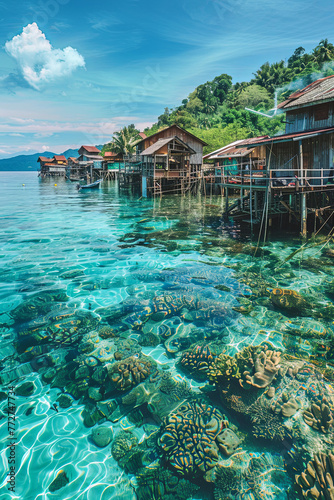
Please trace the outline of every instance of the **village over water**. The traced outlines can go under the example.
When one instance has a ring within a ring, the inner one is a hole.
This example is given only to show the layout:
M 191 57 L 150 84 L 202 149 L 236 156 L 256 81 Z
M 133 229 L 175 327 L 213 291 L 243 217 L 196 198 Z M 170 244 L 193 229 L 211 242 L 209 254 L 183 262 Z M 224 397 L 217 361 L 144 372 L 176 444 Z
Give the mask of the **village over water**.
M 101 133 L 99 143 L 91 125 L 81 124 L 86 144 L 57 155 L 44 145 L 36 155 L 39 171 L 18 171 L 18 157 L 8 158 L 14 168 L 0 172 L 0 433 L 4 445 L 0 454 L 3 472 L 0 482 L 0 500 L 334 500 L 334 46 L 325 38 L 309 54 L 301 46 L 285 61 L 263 64 L 250 82 L 232 83 L 232 77 L 224 73 L 196 87 L 179 107 L 165 110 L 156 123 L 136 121 L 125 127 L 123 115 Z M 84 58 L 75 48 L 55 49 L 34 21 L 4 44 L 6 53 L 17 61 L 21 72 L 0 79 L 10 91 L 10 100 L 31 89 L 41 99 L 85 104 L 78 97 L 84 88 L 99 109 L 107 105 L 103 99 L 107 78 L 76 82 L 74 72 L 87 66 Z M 116 30 L 123 58 L 132 42 L 125 37 L 125 24 L 119 20 L 116 14 L 111 20 L 103 12 L 95 17 L 89 4 L 89 30 L 81 27 L 72 40 L 81 43 L 96 65 L 117 56 L 111 33 Z M 203 20 L 211 34 L 236 7 L 215 2 L 215 16 L 210 2 L 195 5 L 195 0 L 178 5 L 179 16 L 185 10 L 195 25 Z M 57 124 L 55 139 L 45 123 L 36 127 L 35 119 L 13 116 L 12 122 L 36 131 L 34 138 L 61 140 L 62 126 L 70 136 L 69 123 Z M 178 77 L 177 58 L 175 71 L 161 82 L 159 67 L 146 66 L 152 102 Z M 46 3 L 39 7 L 56 39 L 70 25 L 45 11 Z M 185 30 L 167 29 L 175 47 L 184 44 Z M 141 33 L 135 18 L 135 56 L 139 58 Z M 132 1 L 128 14 L 146 12 L 145 5 Z M 103 35 L 103 46 L 106 51 L 94 50 L 94 40 Z M 159 32 L 150 46 L 159 45 L 163 24 L 159 16 Z M 10 124 L 8 137 L 25 137 Z M 66 2 L 54 2 L 55 9 L 72 9 Z M 136 104 L 127 99 L 129 121 Z M 61 92 L 55 91 L 57 77 L 65 83 Z M 246 3 L 238 13 L 238 23 L 248 8 Z M 75 12 L 75 18 L 87 6 L 85 0 Z M 139 87 L 144 101 L 147 83 Z M 216 57 L 203 61 L 209 68 Z M 188 51 L 185 65 L 193 59 Z M 123 72 L 125 90 L 130 88 Z

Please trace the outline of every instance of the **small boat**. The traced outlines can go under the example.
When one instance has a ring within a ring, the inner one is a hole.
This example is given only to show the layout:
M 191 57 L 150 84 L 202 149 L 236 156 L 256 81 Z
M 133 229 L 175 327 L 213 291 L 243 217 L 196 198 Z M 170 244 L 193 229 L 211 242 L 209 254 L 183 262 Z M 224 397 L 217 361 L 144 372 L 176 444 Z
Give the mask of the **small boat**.
M 102 179 L 100 179 L 92 183 L 84 185 L 77 184 L 77 188 L 79 191 L 83 189 L 89 189 L 98 188 L 100 184 L 102 181 Z
M 75 177 L 67 177 L 67 181 L 68 180 L 72 182 L 75 182 L 80 183 L 78 182 L 83 181 L 86 179 L 83 177 L 79 178 L 81 177 L 73 178 Z

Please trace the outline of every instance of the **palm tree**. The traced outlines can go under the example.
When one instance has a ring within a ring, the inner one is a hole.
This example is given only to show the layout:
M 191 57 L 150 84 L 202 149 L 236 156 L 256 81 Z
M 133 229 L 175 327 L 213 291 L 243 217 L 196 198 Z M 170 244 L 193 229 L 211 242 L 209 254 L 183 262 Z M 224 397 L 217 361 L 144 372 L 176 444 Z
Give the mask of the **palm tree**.
M 125 155 L 132 155 L 135 151 L 135 146 L 137 141 L 141 139 L 139 132 L 134 125 L 125 126 L 125 127 L 114 134 L 112 145 L 112 151 L 115 153 Z
M 314 58 L 319 65 L 323 64 L 322 63 L 330 61 L 334 59 L 334 45 L 328 41 L 327 37 L 326 39 L 321 40 L 317 47 L 315 48 L 313 52 Z

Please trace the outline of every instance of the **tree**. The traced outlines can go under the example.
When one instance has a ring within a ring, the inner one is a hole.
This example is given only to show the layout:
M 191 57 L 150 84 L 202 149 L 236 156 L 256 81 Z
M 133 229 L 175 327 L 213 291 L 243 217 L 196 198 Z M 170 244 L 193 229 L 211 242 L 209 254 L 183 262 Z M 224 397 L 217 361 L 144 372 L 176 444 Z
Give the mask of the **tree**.
M 240 93 L 237 99 L 237 104 L 243 108 L 247 107 L 254 108 L 260 107 L 263 109 L 267 109 L 273 106 L 273 100 L 270 95 L 268 91 L 264 88 L 256 84 L 253 84 L 243 89 Z
M 219 104 L 223 104 L 225 100 L 228 93 L 232 86 L 232 77 L 229 75 L 225 74 L 221 74 L 220 76 L 215 77 L 213 81 L 212 82 L 212 86 L 213 94 L 218 100 Z
M 187 128 L 196 127 L 197 125 L 196 119 L 188 112 L 185 110 L 177 110 L 174 115 L 173 113 L 172 116 L 173 120 L 171 124 L 175 123 L 176 124 L 183 128 Z
M 109 144 L 111 144 L 111 151 L 118 154 L 127 155 L 135 153 L 135 143 L 141 139 L 138 131 L 133 124 L 125 127 L 119 131 L 114 133 L 113 141 Z
M 314 50 L 313 53 L 315 61 L 320 65 L 321 65 L 326 62 L 328 62 L 334 59 L 334 45 L 328 41 L 327 37 L 326 39 L 321 40 Z

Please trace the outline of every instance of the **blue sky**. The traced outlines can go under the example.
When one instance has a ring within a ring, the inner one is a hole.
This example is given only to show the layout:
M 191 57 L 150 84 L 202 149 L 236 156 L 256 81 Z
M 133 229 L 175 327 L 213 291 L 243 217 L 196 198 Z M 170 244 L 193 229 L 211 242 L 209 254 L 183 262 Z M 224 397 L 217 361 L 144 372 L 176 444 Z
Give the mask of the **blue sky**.
M 163 3 L 158 0 L 95 0 L 17 0 L 11 3 L 0 0 L 1 41 L 0 48 L 0 157 L 49 150 L 57 152 L 84 144 L 102 144 L 110 140 L 113 132 L 126 124 L 134 123 L 141 129 L 154 122 L 166 107 L 176 106 L 198 85 L 222 73 L 229 73 L 235 81 L 249 80 L 261 64 L 288 58 L 299 45 L 309 51 L 324 37 L 334 42 L 333 3 L 327 0 L 317 3 L 306 0 L 172 0 Z

